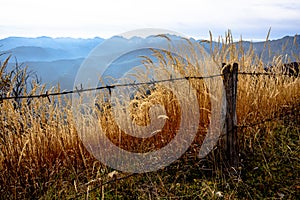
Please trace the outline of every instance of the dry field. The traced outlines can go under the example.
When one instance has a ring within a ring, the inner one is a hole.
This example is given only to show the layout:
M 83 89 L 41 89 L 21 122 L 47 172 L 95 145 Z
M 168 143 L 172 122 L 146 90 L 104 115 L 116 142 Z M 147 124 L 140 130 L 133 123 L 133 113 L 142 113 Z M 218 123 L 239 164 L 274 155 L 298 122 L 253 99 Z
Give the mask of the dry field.
M 300 146 L 300 79 L 283 75 L 279 69 L 274 76 L 259 75 L 238 75 L 237 119 L 239 127 L 240 154 L 241 164 L 234 175 L 228 172 L 222 150 L 219 145 L 207 156 L 203 159 L 196 157 L 210 122 L 212 110 L 213 99 L 205 80 L 189 79 L 189 88 L 195 92 L 200 112 L 200 118 L 197 129 L 197 134 L 193 143 L 185 154 L 171 165 L 157 171 L 139 174 L 122 173 L 103 165 L 89 153 L 79 137 L 78 127 L 85 128 L 87 132 L 93 132 L 92 126 L 86 124 L 92 121 L 86 116 L 82 115 L 82 124 L 78 124 L 74 118 L 70 96 L 66 95 L 44 98 L 32 98 L 29 104 L 27 99 L 20 99 L 17 108 L 14 99 L 0 101 L 0 199 L 7 199 L 171 199 L 258 199 L 262 198 L 277 199 L 296 199 L 300 192 L 299 168 Z M 181 111 L 192 109 L 189 103 L 181 107 L 180 98 L 188 102 L 190 98 L 184 98 L 186 89 L 175 92 L 159 83 L 155 89 L 144 87 L 128 104 L 129 119 L 139 125 L 145 126 L 151 124 L 151 106 L 160 105 L 165 108 L 165 112 L 161 117 L 165 123 L 162 129 L 153 136 L 147 139 L 131 137 L 121 130 L 113 114 L 113 109 L 120 109 L 121 105 L 111 106 L 109 102 L 104 101 L 105 91 L 99 91 L 97 99 L 101 109 L 94 107 L 93 112 L 98 118 L 98 124 L 114 144 L 132 152 L 146 152 L 160 149 L 173 139 L 183 120 L 193 119 L 193 115 L 186 118 L 180 118 Z M 159 64 L 167 75 L 170 64 L 183 76 L 201 76 L 201 67 L 216 62 L 221 73 L 221 63 L 238 63 L 240 72 L 263 73 L 265 65 L 251 50 L 244 52 L 239 43 L 233 43 L 230 34 L 220 40 L 222 48 L 211 50 L 210 61 L 199 61 L 196 66 L 186 65 L 178 58 L 169 55 L 165 57 L 155 51 Z M 36 85 L 32 90 L 23 94 L 45 94 L 45 87 Z M 280 66 L 284 62 L 283 57 L 279 55 L 273 58 L 272 66 Z M 5 61 L 0 68 L 0 77 L 4 77 Z M 136 72 L 137 79 L 144 80 L 143 73 Z M 59 92 L 59 85 L 49 92 Z M 194 55 L 188 55 L 185 59 L 196 59 Z M 151 62 L 145 62 L 148 68 L 151 68 Z M 154 89 L 146 95 L 148 89 Z M 12 85 L 16 79 L 11 78 Z M 299 57 L 293 59 L 299 61 Z

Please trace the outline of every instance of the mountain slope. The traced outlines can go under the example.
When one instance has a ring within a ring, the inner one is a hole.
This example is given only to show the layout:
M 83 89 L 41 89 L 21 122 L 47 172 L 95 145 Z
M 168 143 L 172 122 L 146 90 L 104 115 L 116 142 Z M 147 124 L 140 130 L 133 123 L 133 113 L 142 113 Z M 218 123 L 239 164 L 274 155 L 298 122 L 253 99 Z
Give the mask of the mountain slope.
M 6 52 L 9 54 L 13 55 L 14 58 L 19 62 L 38 61 L 53 61 L 66 58 L 70 58 L 71 59 L 76 58 L 69 52 L 62 49 L 45 48 L 33 46 L 20 46 L 22 47 L 17 47 Z
M 104 41 L 104 39 L 98 37 L 91 39 L 57 38 L 44 37 L 32 38 L 10 37 L 5 39 L 0 40 L 0 53 L 5 52 L 12 55 L 11 63 L 10 66 L 13 66 L 15 61 L 24 65 L 27 65 L 31 71 L 35 71 L 42 80 L 42 83 L 46 83 L 49 85 L 56 85 L 57 81 L 61 83 L 63 89 L 72 89 L 75 76 L 84 59 L 89 55 L 92 50 Z M 262 58 L 266 65 L 270 64 L 274 55 L 286 55 L 290 57 L 292 61 L 296 60 L 300 58 L 300 36 L 291 37 L 290 35 L 277 40 L 271 40 L 267 42 L 253 42 L 245 41 L 242 43 L 245 51 L 248 51 L 251 45 L 258 56 Z M 131 65 L 136 65 L 142 59 L 137 57 L 144 53 L 149 56 L 150 52 L 140 50 L 137 52 L 132 52 L 125 56 L 119 58 L 118 62 L 112 63 L 110 67 L 106 70 L 105 74 L 119 76 L 126 73 Z M 134 37 L 129 40 L 121 37 L 116 36 L 113 41 L 107 44 L 103 42 L 103 46 L 108 53 L 113 54 L 112 50 L 116 50 L 124 45 L 130 45 L 133 47 L 141 43 L 160 43 L 164 38 L 155 37 L 143 39 L 143 38 Z M 209 51 L 210 44 L 206 43 L 201 43 L 201 40 L 197 41 L 206 47 L 205 48 Z M 214 42 L 212 44 L 213 48 L 219 48 L 218 43 Z M 97 66 L 101 64 L 101 60 L 106 58 L 104 57 L 97 60 Z M 173 36 L 169 36 L 176 41 L 177 38 Z M 2 60 L 5 58 L 0 58 Z
M 252 43 L 255 52 L 258 56 L 263 58 L 264 63 L 272 62 L 272 58 L 275 56 L 283 55 L 289 57 L 293 61 L 295 61 L 300 58 L 300 36 L 296 34 L 295 38 L 294 36 L 286 36 L 280 39 L 274 40 L 270 40 L 266 42 L 255 42 L 251 43 L 247 41 L 243 41 L 243 46 L 246 51 L 248 51 Z M 299 58 L 295 58 L 296 55 Z
M 91 50 L 104 41 L 104 39 L 98 37 L 91 39 L 85 39 L 63 38 L 56 38 L 44 37 L 32 38 L 14 37 L 11 37 L 0 40 L 0 51 L 10 54 L 17 58 L 18 62 L 35 61 L 50 61 L 62 59 L 69 59 L 82 58 L 87 56 Z

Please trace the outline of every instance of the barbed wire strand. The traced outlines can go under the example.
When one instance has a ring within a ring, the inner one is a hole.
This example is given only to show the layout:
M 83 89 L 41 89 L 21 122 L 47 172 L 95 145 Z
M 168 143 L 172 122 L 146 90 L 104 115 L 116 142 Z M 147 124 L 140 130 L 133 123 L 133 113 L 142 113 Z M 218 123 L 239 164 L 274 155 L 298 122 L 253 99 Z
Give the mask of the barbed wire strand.
M 46 98 L 50 101 L 49 97 L 52 96 L 58 96 L 77 93 L 78 94 L 85 92 L 92 91 L 107 89 L 108 89 L 111 94 L 111 89 L 118 87 L 138 86 L 143 85 L 153 85 L 157 83 L 170 82 L 182 80 L 199 79 L 199 80 L 218 77 L 223 76 L 223 74 L 215 74 L 217 75 L 205 76 L 188 76 L 177 78 L 173 78 L 161 80 L 153 80 L 146 82 L 141 82 L 135 83 L 137 82 L 121 84 L 117 84 L 102 86 L 97 87 L 93 88 L 89 88 L 83 89 L 81 85 L 81 89 L 76 88 L 75 86 L 75 90 L 72 90 L 59 92 L 49 93 L 47 90 L 45 94 L 28 95 L 12 96 L 0 97 L 0 101 L 6 100 L 17 99 L 21 99 L 42 98 Z M 287 76 L 287 74 L 283 74 L 265 73 L 264 72 L 260 73 L 242 72 L 237 73 L 240 75 L 260 76 L 261 75 L 271 76 L 278 75 Z
M 267 72 L 252 72 L 254 73 L 250 72 L 240 72 L 237 74 L 241 75 L 245 75 L 258 76 L 262 76 L 260 75 L 265 76 L 263 75 L 268 76 L 291 76 L 291 75 L 287 73 L 283 73 Z
M 42 98 L 47 98 L 51 96 L 58 96 L 62 95 L 78 93 L 79 94 L 85 92 L 99 90 L 107 89 L 110 91 L 115 88 L 118 87 L 138 86 L 143 85 L 152 85 L 157 83 L 170 82 L 183 80 L 198 79 L 203 79 L 214 78 L 220 76 L 222 76 L 222 74 L 216 74 L 218 75 L 204 76 L 188 76 L 184 77 L 174 78 L 159 80 L 153 80 L 146 82 L 137 82 L 121 84 L 117 84 L 102 86 L 97 87 L 93 88 L 89 88 L 83 89 L 84 88 L 79 89 L 75 86 L 75 90 L 71 90 L 67 91 L 50 93 L 47 90 L 45 94 L 28 95 L 16 96 L 0 97 L 0 101 L 3 100 L 17 99 Z

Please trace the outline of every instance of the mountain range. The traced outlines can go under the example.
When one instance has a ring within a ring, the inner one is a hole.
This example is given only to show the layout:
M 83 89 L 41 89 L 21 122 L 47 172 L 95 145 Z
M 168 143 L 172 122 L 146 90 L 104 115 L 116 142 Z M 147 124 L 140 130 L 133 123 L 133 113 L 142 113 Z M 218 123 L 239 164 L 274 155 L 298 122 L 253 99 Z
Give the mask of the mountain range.
M 98 37 L 90 39 L 62 38 L 39 37 L 35 38 L 14 37 L 10 37 L 0 40 L 0 55 L 6 53 L 0 57 L 0 61 L 3 61 L 8 55 L 12 55 L 9 66 L 13 67 L 16 63 L 28 66 L 29 70 L 34 71 L 48 87 L 55 85 L 59 82 L 62 89 L 69 90 L 73 88 L 74 80 L 77 72 L 84 60 L 94 48 L 103 43 L 105 39 Z M 251 44 L 256 54 L 259 56 L 263 53 L 264 62 L 269 62 L 273 55 L 288 55 L 292 60 L 296 56 L 300 57 L 300 36 L 287 36 L 280 39 L 267 41 L 267 43 L 263 42 L 255 42 L 243 41 L 243 47 L 246 52 L 250 48 Z M 143 43 L 147 43 L 150 39 L 155 42 L 159 43 L 162 38 L 141 38 L 135 37 L 128 39 L 120 37 L 115 37 L 113 41 L 114 41 L 112 49 L 121 47 L 127 44 L 133 45 Z M 116 64 L 119 70 L 115 72 L 120 75 L 120 71 L 128 70 L 124 65 L 130 63 L 128 60 L 119 61 L 121 62 Z M 200 43 L 204 45 L 206 49 L 209 49 L 209 44 L 205 43 Z M 266 50 L 264 51 L 266 45 L 269 46 L 271 51 Z M 125 59 L 135 59 L 135 63 L 137 58 L 125 57 Z M 213 46 L 218 45 L 214 41 Z M 108 52 L 111 49 L 106 48 Z M 193 40 L 197 42 L 201 42 L 201 40 L 197 41 Z M 113 70 L 110 74 L 114 72 Z

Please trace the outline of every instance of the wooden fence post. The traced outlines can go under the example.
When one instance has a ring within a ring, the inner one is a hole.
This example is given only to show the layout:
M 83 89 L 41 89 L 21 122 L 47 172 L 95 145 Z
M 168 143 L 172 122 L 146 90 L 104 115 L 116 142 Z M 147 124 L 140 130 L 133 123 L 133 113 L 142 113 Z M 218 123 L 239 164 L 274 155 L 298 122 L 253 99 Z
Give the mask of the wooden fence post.
M 238 65 L 239 64 L 235 63 L 232 65 L 229 64 L 227 65 L 223 63 L 223 67 L 222 71 L 223 77 L 223 81 L 226 93 L 226 109 L 225 132 L 225 153 L 227 158 L 229 162 L 230 167 L 237 168 L 239 164 L 239 148 L 237 130 L 237 117 L 236 110 L 237 92 L 238 70 Z

